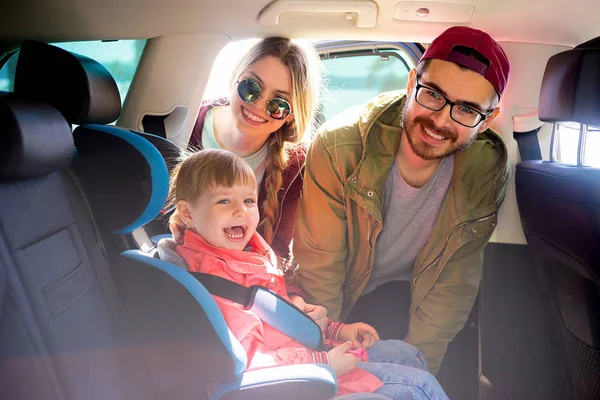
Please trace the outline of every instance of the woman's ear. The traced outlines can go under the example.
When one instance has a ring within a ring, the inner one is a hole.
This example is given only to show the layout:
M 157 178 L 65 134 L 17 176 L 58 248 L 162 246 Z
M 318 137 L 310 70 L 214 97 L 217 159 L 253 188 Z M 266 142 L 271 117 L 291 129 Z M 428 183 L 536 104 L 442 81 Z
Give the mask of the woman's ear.
M 187 226 L 193 225 L 192 224 L 192 217 L 190 207 L 188 202 L 184 200 L 179 200 L 177 203 L 176 209 L 182 222 Z

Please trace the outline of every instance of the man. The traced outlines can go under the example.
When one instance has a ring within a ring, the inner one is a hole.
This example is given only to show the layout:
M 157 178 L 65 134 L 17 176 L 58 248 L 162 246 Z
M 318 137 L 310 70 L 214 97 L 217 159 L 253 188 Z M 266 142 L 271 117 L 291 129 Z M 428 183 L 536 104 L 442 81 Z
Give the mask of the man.
M 499 113 L 498 103 L 508 81 L 509 62 L 501 47 L 485 32 L 465 27 L 453 27 L 443 33 L 431 43 L 415 69 L 410 71 L 406 91 L 381 94 L 357 113 L 354 109 L 328 122 L 314 138 L 308 153 L 303 194 L 299 204 L 294 239 L 294 254 L 299 264 L 297 279 L 307 302 L 325 306 L 332 319 L 347 320 L 356 303 L 358 309 L 364 299 L 372 298 L 362 308 L 364 314 L 383 316 L 385 323 L 373 323 L 379 331 L 394 323 L 405 308 L 406 341 L 418 347 L 426 357 L 430 371 L 437 373 L 448 344 L 463 327 L 477 295 L 482 271 L 482 253 L 496 225 L 498 209 L 504 197 L 509 171 L 507 150 L 500 136 L 489 128 Z M 350 319 L 364 319 L 370 323 L 374 318 L 350 315 Z M 385 314 L 391 310 L 396 316 Z

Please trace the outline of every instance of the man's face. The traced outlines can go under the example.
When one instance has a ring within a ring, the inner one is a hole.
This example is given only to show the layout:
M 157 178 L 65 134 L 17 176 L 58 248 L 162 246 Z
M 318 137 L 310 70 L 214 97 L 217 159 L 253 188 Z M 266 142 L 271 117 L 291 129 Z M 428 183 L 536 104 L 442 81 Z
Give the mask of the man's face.
M 422 103 L 426 103 L 423 96 L 445 96 L 448 100 L 459 104 L 453 114 L 455 118 L 466 110 L 463 105 L 487 115 L 491 111 L 491 115 L 473 127 L 464 126 L 452 119 L 451 114 L 451 104 L 446 104 L 440 111 L 434 111 L 425 107 L 417 102 L 416 69 L 410 72 L 407 88 L 407 100 L 403 113 L 403 130 L 413 152 L 422 159 L 429 160 L 441 159 L 469 147 L 478 133 L 487 129 L 499 113 L 499 109 L 495 108 L 495 91 L 491 83 L 479 74 L 472 71 L 463 69 L 454 63 L 441 60 L 433 59 L 418 81 L 424 91 L 419 98 Z

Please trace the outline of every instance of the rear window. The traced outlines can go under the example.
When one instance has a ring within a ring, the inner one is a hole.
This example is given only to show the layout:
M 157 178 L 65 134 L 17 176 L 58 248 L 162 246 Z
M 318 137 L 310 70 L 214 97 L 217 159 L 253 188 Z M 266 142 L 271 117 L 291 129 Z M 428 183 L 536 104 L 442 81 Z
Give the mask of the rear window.
M 381 54 L 369 52 L 359 55 L 352 55 L 348 56 L 339 54 L 322 60 L 327 71 L 328 85 L 328 92 L 323 103 L 323 120 L 327 120 L 339 113 L 353 106 L 365 103 L 381 93 L 406 88 L 409 72 L 413 65 L 403 52 L 391 50 Z
M 555 149 L 554 150 L 556 161 L 567 164 L 577 165 L 578 153 L 580 146 L 580 131 L 581 125 L 577 123 L 559 123 L 556 127 Z M 584 137 L 584 141 L 581 145 L 583 153 L 582 162 L 583 165 L 597 168 L 600 168 L 600 127 L 592 126 L 587 126 L 587 133 Z
M 120 94 L 122 103 L 126 96 L 140 59 L 147 40 L 115 40 L 113 41 L 92 41 L 72 42 L 50 43 L 63 49 L 89 57 L 99 62 L 109 71 L 116 81 Z M 19 52 L 17 51 L 10 58 L 0 69 L 0 91 L 11 92 L 14 90 L 14 82 L 15 70 Z

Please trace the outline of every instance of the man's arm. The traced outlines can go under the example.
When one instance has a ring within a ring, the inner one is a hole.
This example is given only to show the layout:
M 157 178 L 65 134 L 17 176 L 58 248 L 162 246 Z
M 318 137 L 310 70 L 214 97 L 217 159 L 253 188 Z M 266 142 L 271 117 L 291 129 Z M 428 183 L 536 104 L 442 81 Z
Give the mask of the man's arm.
M 299 265 L 296 277 L 296 281 L 305 293 L 307 302 L 326 307 L 330 318 L 337 320 L 341 312 L 343 297 L 342 289 L 345 278 L 345 260 L 347 251 L 346 214 L 343 191 L 343 182 L 330 155 L 324 147 L 321 136 L 317 135 L 313 140 L 307 154 L 303 193 L 298 205 L 293 245 L 293 253 Z
M 418 348 L 426 358 L 428 368 L 433 374 L 437 373 L 447 349 L 448 344 L 465 325 L 478 293 L 482 273 L 483 255 L 483 249 L 491 235 L 487 236 L 472 243 L 466 245 L 448 262 L 431 290 L 427 293 L 410 319 L 408 334 L 404 340 Z

